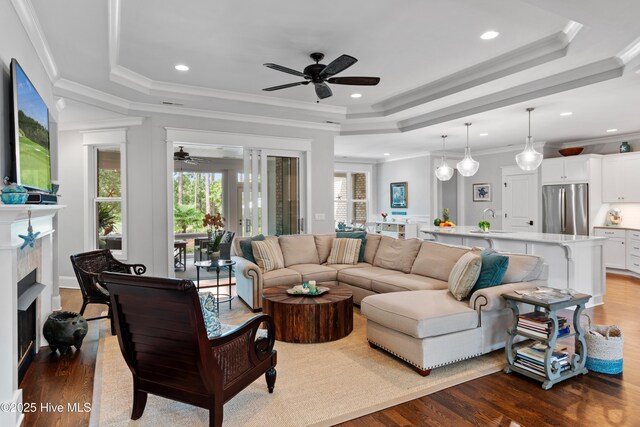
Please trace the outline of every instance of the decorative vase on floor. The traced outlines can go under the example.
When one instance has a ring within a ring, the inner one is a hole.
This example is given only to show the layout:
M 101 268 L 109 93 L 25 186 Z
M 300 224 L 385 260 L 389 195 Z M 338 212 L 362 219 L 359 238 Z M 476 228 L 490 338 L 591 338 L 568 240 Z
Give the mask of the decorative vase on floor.
M 80 349 L 83 341 L 88 331 L 88 325 L 86 320 L 78 313 L 67 311 L 55 311 L 49 315 L 43 327 L 43 334 L 48 343 L 52 352 L 59 350 L 61 355 L 66 353 L 72 345 L 78 350 Z

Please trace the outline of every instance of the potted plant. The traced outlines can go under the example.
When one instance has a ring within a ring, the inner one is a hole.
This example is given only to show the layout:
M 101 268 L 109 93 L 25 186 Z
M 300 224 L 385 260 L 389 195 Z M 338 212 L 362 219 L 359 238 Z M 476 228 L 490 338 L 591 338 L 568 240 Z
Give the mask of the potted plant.
M 491 224 L 488 221 L 482 220 L 478 223 L 478 226 L 482 232 L 488 232 L 490 228 Z
M 207 253 L 212 261 L 218 259 L 220 255 L 219 248 L 220 242 L 224 233 L 224 219 L 219 212 L 216 215 L 206 214 L 203 219 L 203 226 L 206 228 L 209 240 Z

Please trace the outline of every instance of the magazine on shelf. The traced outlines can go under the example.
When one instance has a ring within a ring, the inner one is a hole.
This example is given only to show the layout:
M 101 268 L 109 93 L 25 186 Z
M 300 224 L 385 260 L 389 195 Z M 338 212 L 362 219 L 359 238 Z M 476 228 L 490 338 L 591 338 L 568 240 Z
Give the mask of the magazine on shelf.
M 515 290 L 515 293 L 521 296 L 532 298 L 544 303 L 556 303 L 571 300 L 573 297 L 574 291 L 570 289 L 558 289 L 546 287 L 538 287 L 534 289 Z

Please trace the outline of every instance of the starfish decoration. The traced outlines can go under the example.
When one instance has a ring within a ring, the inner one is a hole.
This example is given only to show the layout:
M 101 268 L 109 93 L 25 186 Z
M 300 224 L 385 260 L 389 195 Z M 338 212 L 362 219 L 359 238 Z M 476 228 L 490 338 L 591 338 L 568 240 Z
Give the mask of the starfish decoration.
M 35 244 L 37 237 L 40 233 L 40 232 L 33 233 L 33 228 L 31 224 L 31 212 L 29 209 L 28 214 L 28 227 L 27 231 L 28 231 L 27 235 L 19 235 L 18 237 L 23 238 L 24 242 L 20 248 L 20 250 L 24 250 L 28 245 L 32 248 L 35 247 Z

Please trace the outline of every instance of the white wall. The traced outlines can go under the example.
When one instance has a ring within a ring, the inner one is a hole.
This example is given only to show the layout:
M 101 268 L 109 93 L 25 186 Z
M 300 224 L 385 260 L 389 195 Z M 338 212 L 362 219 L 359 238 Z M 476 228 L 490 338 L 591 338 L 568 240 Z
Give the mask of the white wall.
M 473 177 L 465 177 L 459 176 L 459 212 L 458 225 L 476 225 L 482 218 L 483 209 L 490 208 L 496 212 L 496 218 L 489 219 L 493 229 L 502 229 L 502 210 L 502 167 L 516 165 L 515 158 L 517 151 L 502 152 L 479 155 L 471 155 L 481 164 L 478 171 Z M 473 202 L 473 196 L 472 185 L 477 183 L 489 183 L 492 187 L 492 198 L 491 202 Z
M 174 236 L 168 234 L 167 209 L 168 205 L 167 194 L 167 156 L 166 127 L 282 137 L 307 139 L 311 141 L 310 172 L 311 178 L 309 200 L 311 206 L 312 218 L 307 219 L 307 224 L 311 224 L 313 232 L 328 232 L 333 230 L 333 194 L 332 190 L 333 174 L 333 132 L 209 119 L 158 114 L 145 118 L 142 125 L 130 127 L 127 133 L 128 215 L 128 262 L 145 263 L 151 275 L 168 276 L 168 250 Z M 61 236 L 61 275 L 68 276 L 70 271 L 67 265 L 68 254 L 83 251 L 83 232 L 79 222 L 68 226 L 79 224 L 70 234 L 67 226 Z M 74 187 L 74 182 L 83 183 L 83 170 L 79 165 L 68 170 L 60 180 L 62 189 Z M 68 145 L 70 150 L 83 151 L 78 145 L 81 138 L 79 131 L 69 131 L 61 134 L 61 145 Z M 65 202 L 73 205 L 74 209 L 85 204 L 83 191 L 65 192 Z M 314 214 L 324 214 L 324 219 L 316 220 Z M 64 118 L 73 122 L 73 116 Z
M 427 155 L 413 158 L 393 161 L 387 161 L 376 165 L 376 184 L 375 188 L 377 201 L 376 220 L 381 220 L 380 213 L 385 212 L 391 215 L 391 211 L 406 211 L 408 216 L 396 216 L 400 219 L 408 217 L 422 217 L 429 216 L 431 212 L 432 186 L 433 180 L 431 157 Z M 390 208 L 390 182 L 408 182 L 408 205 L 407 209 Z

